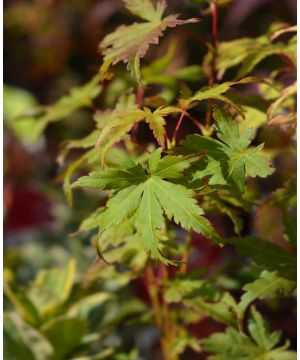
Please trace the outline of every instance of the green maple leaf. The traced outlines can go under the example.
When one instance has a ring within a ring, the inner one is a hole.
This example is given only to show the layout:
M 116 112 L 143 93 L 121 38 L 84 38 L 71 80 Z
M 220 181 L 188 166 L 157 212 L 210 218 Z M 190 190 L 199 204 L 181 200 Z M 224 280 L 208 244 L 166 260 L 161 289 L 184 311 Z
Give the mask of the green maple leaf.
M 87 149 L 92 148 L 96 145 L 95 144 L 101 133 L 101 131 L 99 130 L 94 130 L 86 136 L 82 138 L 78 139 L 64 141 L 63 143 L 57 160 L 61 166 L 64 163 L 66 158 L 71 150 L 76 149 Z
M 228 69 L 236 66 L 241 65 L 236 78 L 240 78 L 248 74 L 263 60 L 268 56 L 283 55 L 288 58 L 295 64 L 296 42 L 294 37 L 286 44 L 282 42 L 271 43 L 276 36 L 286 32 L 293 31 L 296 29 L 292 27 L 291 28 L 283 29 L 275 32 L 273 35 L 269 36 L 264 35 L 254 38 L 243 38 L 225 42 L 220 42 L 218 45 L 218 52 L 216 62 L 217 78 L 220 80 Z M 209 70 L 212 60 L 212 53 L 209 51 L 204 60 L 204 68 L 207 74 L 209 74 Z
M 114 111 L 108 109 L 104 111 L 97 110 L 94 116 L 94 120 L 96 124 L 96 128 L 91 133 L 84 137 L 79 139 L 67 140 L 62 144 L 62 148 L 59 155 L 59 159 L 60 163 L 62 163 L 70 150 L 77 148 L 85 149 L 94 147 L 96 143 L 99 138 L 104 127 L 108 124 L 115 118 Z M 130 91 L 124 93 L 119 97 L 117 102 L 115 106 L 116 110 L 122 110 L 138 108 L 135 102 L 135 95 Z
M 173 302 L 182 302 L 185 298 L 189 299 L 198 298 L 200 297 L 204 299 L 211 299 L 215 300 L 215 298 L 219 298 L 220 293 L 213 285 L 211 281 L 207 280 L 196 279 L 190 278 L 176 278 L 166 283 L 167 288 L 164 292 L 164 297 L 166 301 L 170 303 Z
M 117 190 L 122 189 L 134 184 L 139 184 L 140 182 L 145 180 L 145 173 L 141 165 L 134 165 L 134 166 L 124 170 L 120 169 L 110 168 L 106 169 L 101 172 L 96 171 L 91 173 L 87 176 L 82 177 L 78 180 L 77 180 L 76 184 L 82 186 L 109 190 L 113 189 Z
M 233 297 L 228 293 L 223 293 L 213 285 L 212 281 L 193 278 L 176 278 L 165 282 L 166 288 L 164 292 L 164 300 L 171 303 L 174 302 L 183 302 L 183 304 L 197 312 L 202 314 L 204 313 L 218 321 L 231 326 L 236 326 L 236 314 L 239 310 Z
M 150 157 L 146 171 L 138 164 L 125 170 L 109 169 L 92 173 L 88 176 L 79 179 L 75 184 L 93 188 L 112 189 L 117 190 L 106 204 L 106 210 L 101 214 L 100 223 L 101 233 L 133 216 L 137 216 L 136 226 L 141 235 L 144 249 L 154 257 L 164 262 L 171 262 L 163 257 L 159 248 L 159 239 L 158 232 L 165 228 L 165 216 L 187 230 L 193 230 L 206 236 L 216 241 L 221 241 L 220 237 L 213 228 L 208 220 L 202 216 L 203 212 L 194 198 L 194 192 L 184 186 L 172 183 L 171 180 L 180 177 L 185 169 L 189 167 L 192 160 L 188 157 L 178 156 L 168 156 L 161 158 L 162 149 L 158 148 Z
M 154 178 L 151 178 L 143 184 L 143 194 L 139 205 L 138 214 L 138 218 L 139 226 L 141 234 L 145 249 L 153 254 L 153 256 L 161 260 L 163 259 L 159 252 L 157 246 L 158 241 L 157 236 L 157 230 L 162 230 L 165 224 L 164 223 L 163 210 L 158 199 L 155 191 L 155 187 Z
M 104 259 L 109 263 L 117 261 L 128 265 L 136 270 L 143 268 L 147 259 L 147 254 L 144 250 L 139 233 L 136 232 L 135 226 L 136 216 L 124 220 L 119 224 L 108 229 L 101 233 L 101 237 L 97 236 L 94 239 L 94 247 L 99 257 Z M 96 212 L 92 214 L 88 221 L 84 221 L 80 226 L 79 231 L 84 231 L 93 228 L 98 228 L 102 223 L 102 213 L 98 208 L 98 213 Z
M 248 323 L 248 331 L 251 336 L 246 336 L 241 332 L 229 326 L 224 333 L 215 333 L 208 338 L 203 340 L 202 341 L 205 350 L 213 354 L 208 357 L 209 360 L 282 360 L 296 360 L 296 353 L 288 350 L 289 344 L 287 341 L 283 346 L 278 346 L 282 334 L 278 331 L 270 332 L 268 325 L 259 313 L 252 306 L 250 317 Z
M 261 48 L 269 42 L 266 36 L 260 36 L 256 38 L 246 38 L 236 39 L 231 41 L 225 42 L 220 42 L 218 45 L 218 52 L 216 62 L 216 68 L 218 72 L 218 80 L 222 78 L 224 74 L 229 68 L 240 65 L 248 55 L 249 53 Z M 206 68 L 208 69 L 212 59 L 212 54 L 209 52 L 206 56 L 204 63 Z
M 101 93 L 102 88 L 99 84 L 99 76 L 97 75 L 87 83 L 81 86 L 73 88 L 68 95 L 63 96 L 55 103 L 51 105 L 37 107 L 37 113 L 33 116 L 37 117 L 37 121 L 31 135 L 31 141 L 35 142 L 45 129 L 50 123 L 59 121 L 67 117 L 77 110 L 84 107 L 91 107 L 93 99 L 97 97 Z M 19 118 L 21 119 L 25 119 L 29 116 L 25 114 Z
M 103 164 L 107 152 L 113 145 L 123 139 L 136 123 L 142 121 L 146 121 L 149 125 L 159 145 L 163 147 L 165 146 L 165 117 L 170 114 L 181 112 L 181 109 L 171 106 L 167 107 L 161 107 L 152 112 L 149 108 L 140 109 L 116 110 L 111 114 L 111 120 L 104 128 L 96 144 L 102 149 L 102 162 Z
M 202 209 L 198 207 L 193 197 L 194 194 L 192 190 L 188 189 L 181 185 L 173 184 L 154 176 L 153 181 L 155 186 L 154 191 L 165 213 L 169 220 L 174 219 L 175 223 L 187 230 L 193 230 L 199 233 L 203 233 L 210 238 L 216 238 L 210 224 L 206 219 L 202 217 L 203 213 Z
M 239 307 L 241 311 L 241 317 L 247 308 L 254 300 L 259 299 L 263 299 L 267 298 L 272 297 L 278 294 L 284 295 L 289 294 L 293 292 L 295 288 L 295 282 L 291 281 L 279 276 L 276 272 L 263 271 L 258 279 L 251 283 L 247 284 L 243 287 L 244 293 L 239 304 Z
M 188 96 L 179 100 L 182 107 L 187 108 L 194 103 L 210 99 L 221 101 L 226 103 L 235 109 L 243 118 L 245 117 L 243 109 L 232 101 L 232 100 L 225 96 L 223 94 L 230 90 L 233 86 L 238 85 L 246 84 L 255 82 L 264 83 L 270 86 L 271 84 L 265 80 L 257 77 L 247 77 L 237 81 L 231 81 L 213 85 L 207 86 L 195 92 L 195 94 L 191 96 Z
M 235 327 L 237 326 L 237 322 L 236 315 L 238 312 L 237 305 L 233 297 L 229 293 L 225 292 L 217 301 L 208 301 L 199 296 L 191 299 L 185 300 L 185 304 L 192 306 L 194 310 L 199 311 L 206 314 L 211 317 L 215 320 L 224 324 L 229 325 Z
M 259 312 L 256 311 L 254 307 L 251 307 L 251 316 L 248 322 L 248 329 L 251 336 L 256 343 L 258 345 L 262 348 L 267 350 L 271 350 L 280 340 L 280 332 L 277 331 L 272 333 L 269 332 L 269 328 L 268 326 L 262 317 Z
M 263 145 L 262 144 L 254 148 L 249 148 L 252 138 L 253 131 L 249 128 L 240 134 L 238 124 L 227 115 L 219 110 L 214 110 L 214 116 L 217 122 L 217 136 L 219 140 L 204 136 L 196 135 L 192 135 L 182 142 L 183 147 L 182 151 L 186 153 L 202 153 L 204 156 L 199 165 L 200 169 L 194 173 L 194 180 L 201 179 L 205 177 L 209 177 L 208 185 L 229 185 L 243 193 L 245 186 L 245 179 L 247 176 L 252 177 L 258 176 L 263 177 L 270 175 L 273 171 L 266 158 L 260 155 Z
M 195 159 L 195 158 L 191 157 L 175 156 L 166 156 L 161 158 L 162 149 L 157 149 L 152 155 L 149 159 L 149 165 L 148 163 L 150 173 L 163 179 L 176 179 L 181 177 L 184 170 L 188 168 Z
M 114 111 L 110 110 L 102 111 L 98 110 L 94 115 L 94 120 L 96 124 L 96 129 L 94 130 L 88 135 L 83 138 L 66 141 L 64 142 L 58 158 L 59 163 L 63 164 L 66 157 L 70 150 L 77 148 L 88 149 L 81 157 L 70 163 L 62 175 L 64 178 L 64 190 L 69 204 L 72 205 L 73 200 L 71 184 L 72 176 L 79 168 L 88 166 L 90 168 L 92 164 L 98 165 L 99 159 L 102 155 L 102 149 L 94 146 L 101 135 L 103 128 L 109 123 L 115 119 Z M 106 160 L 109 165 L 118 166 L 118 163 L 126 161 L 124 160 L 129 158 L 121 149 L 115 147 L 107 150 L 106 154 Z M 135 96 L 129 91 L 122 94 L 118 99 L 116 106 L 116 110 L 134 109 L 136 107 L 135 100 Z
M 296 256 L 278 245 L 269 241 L 263 240 L 259 238 L 253 236 L 249 236 L 245 238 L 232 238 L 227 240 L 228 243 L 233 244 L 235 248 L 240 254 L 251 257 L 256 264 L 264 266 L 265 269 L 271 271 L 277 271 L 282 276 L 290 280 L 296 280 L 297 266 Z
M 124 3 L 126 8 L 133 14 L 142 18 L 146 22 L 137 23 L 127 26 L 123 25 L 119 27 L 112 33 L 107 35 L 100 44 L 100 48 L 104 56 L 103 64 L 100 69 L 100 77 L 103 79 L 108 78 L 111 76 L 108 72 L 110 66 L 116 64 L 121 61 L 125 63 L 132 74 L 139 83 L 141 79 L 140 68 L 140 58 L 144 57 L 149 48 L 150 44 L 158 44 L 159 38 L 168 27 L 173 27 L 184 24 L 197 22 L 199 19 L 178 20 L 178 15 L 170 15 L 164 18 L 163 15 L 167 3 L 163 0 L 159 0 L 155 7 L 151 0 L 125 0 Z
M 237 74 L 237 78 L 240 78 L 250 73 L 261 61 L 270 56 L 277 55 L 281 55 L 285 56 L 290 59 L 291 63 L 295 63 L 295 55 L 297 43 L 296 38 L 291 38 L 287 45 L 281 42 L 270 44 L 272 43 L 267 44 L 263 44 L 260 48 L 249 52 L 246 57 L 243 61 L 242 66 Z
M 228 202 L 223 200 L 218 194 L 213 193 L 208 195 L 203 198 L 204 203 L 204 207 L 207 209 L 217 209 L 224 215 L 229 217 L 232 222 L 234 226 L 234 230 L 236 234 L 240 234 L 241 231 L 243 227 L 243 222 L 240 216 L 239 215 L 239 209 L 233 207 L 228 204 Z

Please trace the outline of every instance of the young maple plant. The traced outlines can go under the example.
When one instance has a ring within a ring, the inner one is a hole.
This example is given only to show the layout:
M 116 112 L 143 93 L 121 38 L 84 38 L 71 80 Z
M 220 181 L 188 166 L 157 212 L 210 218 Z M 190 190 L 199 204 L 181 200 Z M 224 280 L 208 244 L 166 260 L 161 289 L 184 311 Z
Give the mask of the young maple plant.
M 150 316 L 142 321 L 155 324 L 159 331 L 162 357 L 167 360 L 175 360 L 197 351 L 210 360 L 252 360 L 257 359 L 280 360 L 297 359 L 288 342 L 278 330 L 271 330 L 260 310 L 268 303 L 294 294 L 296 261 L 295 252 L 296 221 L 294 215 L 296 198 L 295 173 L 285 177 L 276 165 L 277 150 L 264 147 L 261 134 L 269 129 L 283 133 L 288 140 L 287 151 L 293 154 L 295 147 L 295 50 L 296 46 L 295 27 L 276 23 L 264 34 L 256 38 L 244 38 L 223 42 L 218 40 L 217 28 L 218 0 L 196 1 L 193 7 L 204 6 L 212 24 L 211 41 L 198 36 L 196 32 L 201 26 L 200 18 L 181 19 L 178 14 L 165 15 L 171 11 L 164 0 L 124 0 L 125 9 L 140 20 L 130 25 L 122 25 L 104 37 L 100 44 L 103 61 L 98 74 L 87 84 L 76 89 L 53 105 L 39 109 L 38 118 L 32 137 L 36 139 L 48 124 L 63 119 L 77 109 L 95 104 L 100 95 L 108 106 L 94 111 L 95 128 L 91 133 L 80 139 L 66 141 L 61 149 L 60 164 L 68 164 L 64 171 L 64 189 L 69 205 L 73 204 L 73 192 L 84 190 L 87 195 L 98 196 L 101 205 L 82 221 L 77 233 L 90 233 L 99 261 L 113 269 L 113 276 L 128 273 L 131 280 L 144 282 L 151 306 Z M 177 28 L 206 51 L 200 64 L 191 64 L 174 69 L 170 65 L 175 57 Z M 265 209 L 276 207 L 282 224 L 282 242 L 275 242 L 252 227 L 250 219 L 264 216 Z M 216 251 L 231 259 L 214 272 L 193 260 L 193 254 L 205 253 L 207 239 Z M 207 317 L 221 324 L 213 334 L 199 336 L 191 328 Z M 140 61 L 156 47 L 165 32 L 170 40 L 165 54 L 145 64 Z M 72 149 L 82 149 L 83 154 L 72 163 L 66 161 Z M 276 68 L 267 69 L 267 59 L 276 58 Z M 267 186 L 269 178 L 276 179 L 276 186 Z M 193 31 L 184 30 L 193 26 Z

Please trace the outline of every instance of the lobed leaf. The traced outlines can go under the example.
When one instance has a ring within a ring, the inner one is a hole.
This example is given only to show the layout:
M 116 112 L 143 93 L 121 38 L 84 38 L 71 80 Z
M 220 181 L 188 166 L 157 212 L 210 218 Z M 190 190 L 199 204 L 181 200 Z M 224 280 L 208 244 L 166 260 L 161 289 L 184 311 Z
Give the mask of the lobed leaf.
M 247 176 L 252 177 L 260 176 L 265 177 L 271 174 L 273 170 L 270 166 L 267 159 L 260 155 L 262 144 L 254 148 L 248 148 L 251 142 L 253 132 L 252 129 L 247 129 L 240 135 L 238 124 L 227 115 L 219 110 L 214 110 L 214 116 L 217 122 L 217 135 L 220 141 L 205 136 L 195 135 L 191 135 L 181 143 L 184 153 L 201 153 L 204 155 L 199 165 L 200 169 L 194 173 L 193 180 L 202 179 L 209 176 L 208 184 L 213 185 L 229 185 L 240 192 L 244 192 L 245 186 L 245 180 Z
M 79 185 L 80 186 L 97 189 L 104 189 L 108 190 L 113 189 L 117 189 L 117 190 L 125 188 L 133 184 L 138 184 L 144 180 L 145 180 L 145 173 L 142 167 L 139 164 L 133 167 L 123 170 L 119 169 L 109 168 L 105 170 L 92 172 L 88 176 L 84 176 L 74 182 L 73 186 Z
M 203 211 L 196 203 L 195 199 L 193 198 L 194 194 L 192 190 L 188 189 L 181 185 L 173 184 L 155 176 L 153 178 L 154 186 L 154 190 L 159 201 L 169 221 L 173 218 L 175 223 L 179 225 L 188 231 L 193 230 L 196 232 L 204 234 L 205 236 L 218 242 L 222 241 L 208 220 L 200 215 L 203 215 Z
M 264 59 L 269 56 L 277 55 L 286 57 L 295 64 L 295 55 L 296 44 L 295 39 L 291 38 L 287 44 L 282 42 L 272 43 L 277 37 L 286 32 L 296 31 L 294 27 L 278 30 L 269 38 L 265 35 L 254 38 L 246 38 L 238 39 L 226 42 L 220 42 L 218 45 L 218 52 L 215 65 L 216 67 L 218 80 L 222 79 L 223 75 L 229 68 L 241 66 L 238 70 L 237 79 L 247 75 Z M 204 69 L 207 74 L 209 74 L 209 70 L 212 62 L 212 54 L 210 51 L 204 59 Z
M 175 179 L 179 177 L 186 168 L 190 166 L 191 160 L 190 158 L 167 156 L 161 159 L 162 148 L 155 150 L 149 159 L 148 164 L 147 175 L 140 165 L 122 170 L 110 169 L 100 172 L 92 173 L 88 176 L 82 178 L 77 181 L 78 185 L 99 188 L 120 190 L 109 199 L 105 211 L 98 216 L 96 213 L 96 222 L 99 222 L 101 234 L 105 234 L 110 228 L 119 224 L 133 215 L 137 214 L 136 226 L 141 235 L 142 242 L 146 251 L 150 252 L 152 256 L 166 263 L 173 263 L 161 255 L 159 248 L 159 239 L 158 232 L 165 228 L 164 213 L 170 221 L 174 218 L 174 222 L 187 230 L 192 230 L 202 233 L 209 238 L 220 243 L 221 239 L 208 220 L 202 216 L 203 212 L 194 199 L 194 192 L 182 185 L 175 184 L 162 179 Z
M 233 244 L 238 252 L 243 255 L 251 257 L 256 264 L 264 266 L 265 269 L 271 271 L 278 271 L 279 274 L 284 277 L 291 280 L 296 280 L 296 275 L 297 267 L 296 256 L 286 250 L 277 244 L 266 241 L 253 236 L 249 236 L 244 238 L 233 238 L 226 240 L 228 243 Z
M 144 183 L 140 183 L 139 185 L 132 185 L 121 190 L 115 195 L 107 201 L 107 208 L 103 214 L 103 218 L 102 225 L 103 229 L 108 228 L 114 225 L 120 224 L 124 219 L 129 217 L 133 215 L 137 208 L 139 204 L 140 199 L 144 189 Z
M 231 81 L 218 84 L 211 85 L 200 90 L 190 97 L 180 99 L 180 102 L 183 107 L 188 108 L 193 102 L 206 100 L 211 99 L 215 99 L 227 103 L 231 106 L 235 108 L 238 113 L 244 118 L 244 114 L 243 109 L 233 102 L 228 98 L 222 95 L 232 88 L 233 86 L 238 85 L 251 83 L 256 82 L 261 82 L 266 83 L 270 85 L 267 81 L 260 78 L 254 77 L 247 77 L 237 81 Z
M 145 250 L 150 253 L 154 258 L 158 259 L 163 262 L 167 262 L 161 254 L 158 248 L 157 230 L 163 229 L 165 225 L 162 209 L 158 201 L 157 197 L 153 188 L 153 178 L 149 178 L 144 185 L 144 189 L 142 198 L 139 207 L 137 222 L 138 220 L 138 226 L 141 232 L 142 239 Z
M 154 176 L 158 176 L 162 179 L 171 179 L 180 178 L 182 175 L 184 170 L 188 168 L 195 159 L 195 158 L 179 156 L 166 156 L 161 159 L 161 153 L 162 149 L 160 148 L 153 153 L 149 159 L 149 173 Z
M 287 350 L 289 344 L 287 341 L 283 346 L 278 346 L 281 335 L 279 332 L 270 332 L 269 328 L 260 314 L 253 308 L 251 310 L 251 316 L 248 323 L 248 329 L 250 336 L 246 336 L 243 332 L 237 330 L 231 327 L 228 327 L 225 332 L 214 333 L 209 338 L 202 340 L 205 350 L 213 354 L 208 357 L 209 360 L 229 360 L 233 359 L 240 360 L 256 360 L 260 359 L 269 360 L 296 360 L 296 353 Z
M 148 50 L 151 44 L 158 44 L 159 38 L 168 27 L 173 27 L 184 24 L 198 22 L 198 19 L 179 20 L 177 15 L 170 15 L 163 18 L 163 13 L 166 7 L 166 2 L 163 0 L 157 1 L 156 8 L 150 0 L 125 0 L 125 6 L 129 11 L 147 21 L 146 22 L 133 24 L 128 26 L 123 25 L 119 27 L 112 33 L 107 35 L 100 44 L 100 48 L 104 56 L 103 63 L 100 69 L 100 76 L 102 80 L 111 76 L 108 72 L 110 66 L 116 64 L 121 61 L 125 63 L 135 79 L 139 82 L 141 81 L 140 64 L 140 59 L 144 57 Z
M 289 294 L 293 292 L 295 288 L 295 282 L 291 281 L 279 276 L 276 272 L 263 271 L 260 275 L 260 277 L 252 283 L 246 284 L 243 289 L 245 292 L 243 295 L 239 304 L 239 307 L 241 311 L 241 318 L 247 308 L 254 300 L 259 299 L 263 299 L 274 296 L 279 294 L 284 295 Z
M 165 144 L 165 122 L 164 118 L 170 114 L 180 112 L 181 109 L 174 107 L 161 107 L 152 112 L 147 108 L 141 109 L 117 110 L 113 112 L 111 122 L 105 126 L 97 142 L 97 146 L 101 147 L 102 153 L 102 163 L 104 163 L 106 153 L 113 145 L 123 139 L 125 136 L 132 128 L 135 124 L 143 120 L 148 123 L 156 139 L 163 148 Z
M 267 44 L 256 50 L 247 55 L 243 62 L 241 67 L 237 75 L 237 78 L 241 78 L 246 75 L 250 73 L 261 61 L 270 56 L 276 55 L 288 57 L 292 63 L 296 63 L 294 57 L 295 57 L 296 43 L 291 39 L 288 45 L 280 42 L 275 44 Z

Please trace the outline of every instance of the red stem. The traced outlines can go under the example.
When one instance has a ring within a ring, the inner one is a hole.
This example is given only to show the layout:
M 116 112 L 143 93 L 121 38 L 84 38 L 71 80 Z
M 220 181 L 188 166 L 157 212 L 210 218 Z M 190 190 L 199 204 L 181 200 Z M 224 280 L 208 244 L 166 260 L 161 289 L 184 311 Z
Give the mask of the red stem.
M 165 146 L 168 146 L 169 140 L 167 133 L 164 134 Z
M 140 86 L 138 86 L 136 94 L 136 103 L 138 106 L 139 107 L 141 106 L 143 102 L 144 92 L 144 88 Z
M 212 44 L 212 58 L 210 76 L 209 81 L 209 85 L 211 85 L 215 83 L 216 77 L 216 62 L 217 52 L 218 30 L 217 25 L 218 17 L 217 0 L 212 0 L 211 6 L 212 12 L 212 28 L 211 32 Z M 208 102 L 208 109 L 206 115 L 205 124 L 206 128 L 210 128 L 210 121 L 212 110 L 212 106 L 210 102 Z
M 138 107 L 142 107 L 141 106 L 143 102 L 144 94 L 144 88 L 142 86 L 138 86 L 136 94 L 136 103 Z M 138 123 L 137 123 L 133 126 L 132 131 L 132 138 L 136 143 L 138 128 Z
M 197 120 L 189 114 L 190 113 L 185 112 L 185 116 L 187 116 L 195 126 L 199 129 L 201 129 L 201 126 Z
M 217 48 L 218 32 L 217 23 L 218 19 L 217 4 L 217 0 L 213 0 L 212 5 L 212 30 L 211 34 L 212 38 L 212 48 L 213 46 L 212 53 L 212 57 L 211 72 L 209 82 L 209 84 L 213 84 L 215 82 L 216 70 L 216 64 Z
M 217 6 L 217 0 L 213 0 L 212 9 L 212 42 L 214 47 L 216 47 L 218 33 L 217 24 L 218 19 Z
M 174 142 L 176 139 L 176 137 L 180 127 L 183 120 L 183 118 L 185 114 L 185 113 L 183 110 L 182 112 L 179 119 L 174 132 L 173 138 Z
M 207 40 L 196 34 L 188 30 L 181 28 L 177 27 L 173 29 L 177 30 L 175 31 L 181 32 L 187 35 L 191 38 L 192 38 L 200 44 L 204 46 L 208 46 L 208 44 Z

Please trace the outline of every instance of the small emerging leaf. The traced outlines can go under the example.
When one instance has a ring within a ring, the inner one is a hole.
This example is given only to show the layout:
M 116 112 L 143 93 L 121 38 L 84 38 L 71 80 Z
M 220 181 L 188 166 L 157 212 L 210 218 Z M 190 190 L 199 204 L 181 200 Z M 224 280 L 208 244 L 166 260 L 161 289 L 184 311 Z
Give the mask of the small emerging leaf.
M 147 108 L 141 109 L 117 110 L 113 112 L 112 119 L 104 128 L 96 144 L 102 149 L 102 163 L 104 163 L 105 156 L 108 150 L 116 143 L 123 139 L 136 123 L 144 120 L 148 123 L 158 143 L 163 147 L 165 146 L 165 122 L 164 118 L 170 114 L 181 112 L 181 109 L 174 107 L 161 107 L 152 112 Z

